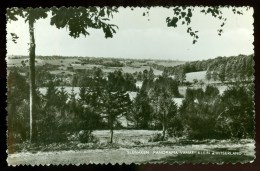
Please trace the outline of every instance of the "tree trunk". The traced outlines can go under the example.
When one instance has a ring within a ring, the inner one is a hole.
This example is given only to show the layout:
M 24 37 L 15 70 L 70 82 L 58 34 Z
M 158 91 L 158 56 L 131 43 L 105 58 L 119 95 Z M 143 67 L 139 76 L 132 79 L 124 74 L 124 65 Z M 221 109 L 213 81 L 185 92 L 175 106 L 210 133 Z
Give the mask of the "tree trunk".
M 36 92 L 35 77 L 35 50 L 36 44 L 35 46 L 34 29 L 34 18 L 33 20 L 30 16 L 29 18 L 29 29 L 30 39 L 29 56 L 29 68 L 30 86 L 30 140 L 31 144 L 33 142 L 35 138 L 34 127 L 34 119 L 33 119 L 35 112 L 35 96 Z
M 163 134 L 162 137 L 163 135 L 162 139 L 164 142 L 166 129 L 165 124 L 165 111 L 163 114 L 163 123 L 162 121 L 163 132 L 162 132 Z
M 110 131 L 111 135 L 110 136 L 110 143 L 113 143 L 113 127 Z
M 113 143 L 113 121 L 111 115 L 109 118 L 110 132 L 110 143 Z

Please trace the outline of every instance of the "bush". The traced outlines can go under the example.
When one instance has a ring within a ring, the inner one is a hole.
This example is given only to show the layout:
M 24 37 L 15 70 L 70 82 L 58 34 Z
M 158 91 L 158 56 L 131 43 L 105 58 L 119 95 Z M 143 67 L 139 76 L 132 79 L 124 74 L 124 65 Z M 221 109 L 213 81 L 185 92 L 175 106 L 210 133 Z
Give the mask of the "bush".
M 182 119 L 180 115 L 177 115 L 171 119 L 168 125 L 167 134 L 170 137 L 181 137 L 185 135 L 186 134 L 185 132 L 184 125 Z
M 155 142 L 164 141 L 168 139 L 168 138 L 166 135 L 163 140 L 163 135 L 160 133 L 155 133 L 149 138 L 148 142 Z
M 98 141 L 97 137 L 94 136 L 91 131 L 87 130 L 89 131 L 83 131 L 83 130 L 79 132 L 78 137 L 80 142 L 83 143 L 88 143 L 92 142 L 93 143 L 97 143 Z

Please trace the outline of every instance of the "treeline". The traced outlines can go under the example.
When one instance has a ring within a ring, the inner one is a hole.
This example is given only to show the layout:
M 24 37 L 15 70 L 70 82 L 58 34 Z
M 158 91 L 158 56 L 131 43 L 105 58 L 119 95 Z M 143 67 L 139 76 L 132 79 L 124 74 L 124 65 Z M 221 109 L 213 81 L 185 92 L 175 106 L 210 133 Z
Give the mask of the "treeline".
M 206 76 L 208 80 L 219 80 L 223 82 L 226 81 L 236 81 L 240 80 L 241 81 L 250 80 L 253 78 L 253 74 L 254 70 L 253 68 L 254 64 L 253 55 L 238 55 L 240 56 L 224 57 L 219 57 L 212 59 L 204 60 L 200 61 L 188 62 L 184 64 L 172 67 L 153 66 L 158 69 L 163 69 L 163 74 L 168 75 L 172 75 L 176 76 L 178 81 L 183 81 L 185 80 L 185 76 L 184 76 L 186 73 L 202 71 L 207 71 L 207 76 Z

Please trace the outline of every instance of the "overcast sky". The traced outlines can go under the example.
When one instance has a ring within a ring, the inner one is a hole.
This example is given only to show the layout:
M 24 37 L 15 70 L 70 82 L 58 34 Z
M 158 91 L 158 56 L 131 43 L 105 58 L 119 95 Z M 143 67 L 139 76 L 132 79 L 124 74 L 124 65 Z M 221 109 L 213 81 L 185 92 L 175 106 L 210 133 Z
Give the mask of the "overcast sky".
M 222 36 L 217 36 L 217 32 L 221 24 L 220 20 L 214 18 L 209 15 L 205 15 L 199 12 L 199 7 L 194 11 L 191 25 L 193 29 L 199 31 L 199 39 L 196 45 L 192 44 L 192 39 L 186 32 L 187 27 L 181 25 L 176 28 L 171 27 L 167 27 L 166 21 L 166 17 L 174 17 L 172 9 L 168 9 L 157 7 L 150 9 L 150 17 L 142 16 L 145 8 L 135 8 L 133 11 L 128 8 L 120 8 L 119 13 L 115 14 L 111 22 L 117 25 L 119 29 L 113 38 L 105 39 L 104 34 L 101 30 L 90 30 L 90 36 L 82 37 L 75 39 L 69 36 L 67 29 L 58 29 L 50 24 L 50 18 L 38 20 L 35 25 L 36 55 L 42 55 L 81 56 L 108 57 L 145 58 L 156 59 L 187 60 L 199 60 L 218 57 L 216 56 L 229 56 L 241 54 L 253 54 L 253 9 L 245 10 L 243 15 L 236 15 L 230 10 L 223 8 L 223 12 L 227 20 Z M 28 23 L 24 23 L 21 19 L 11 23 L 7 23 L 7 55 L 28 55 L 29 41 Z M 17 44 L 12 43 L 10 33 L 15 32 L 19 37 Z

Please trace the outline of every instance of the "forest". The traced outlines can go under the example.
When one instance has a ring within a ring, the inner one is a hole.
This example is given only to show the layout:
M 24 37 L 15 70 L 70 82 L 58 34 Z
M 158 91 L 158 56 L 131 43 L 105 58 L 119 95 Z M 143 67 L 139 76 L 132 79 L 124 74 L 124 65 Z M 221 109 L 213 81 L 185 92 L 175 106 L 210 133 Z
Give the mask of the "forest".
M 200 61 L 186 62 L 185 64 L 172 67 L 166 67 L 158 65 L 154 65 L 155 68 L 160 69 L 164 71 L 163 74 L 168 75 L 175 75 L 177 80 L 181 82 L 185 80 L 185 74 L 188 73 L 200 71 L 207 71 L 206 78 L 208 80 L 215 80 L 213 81 L 219 80 L 222 82 L 229 81 L 227 82 L 249 81 L 253 79 L 253 72 L 254 74 L 253 65 L 254 67 L 253 55 L 237 55 L 239 56 L 223 57 L 219 57 L 212 59 L 204 60 Z

